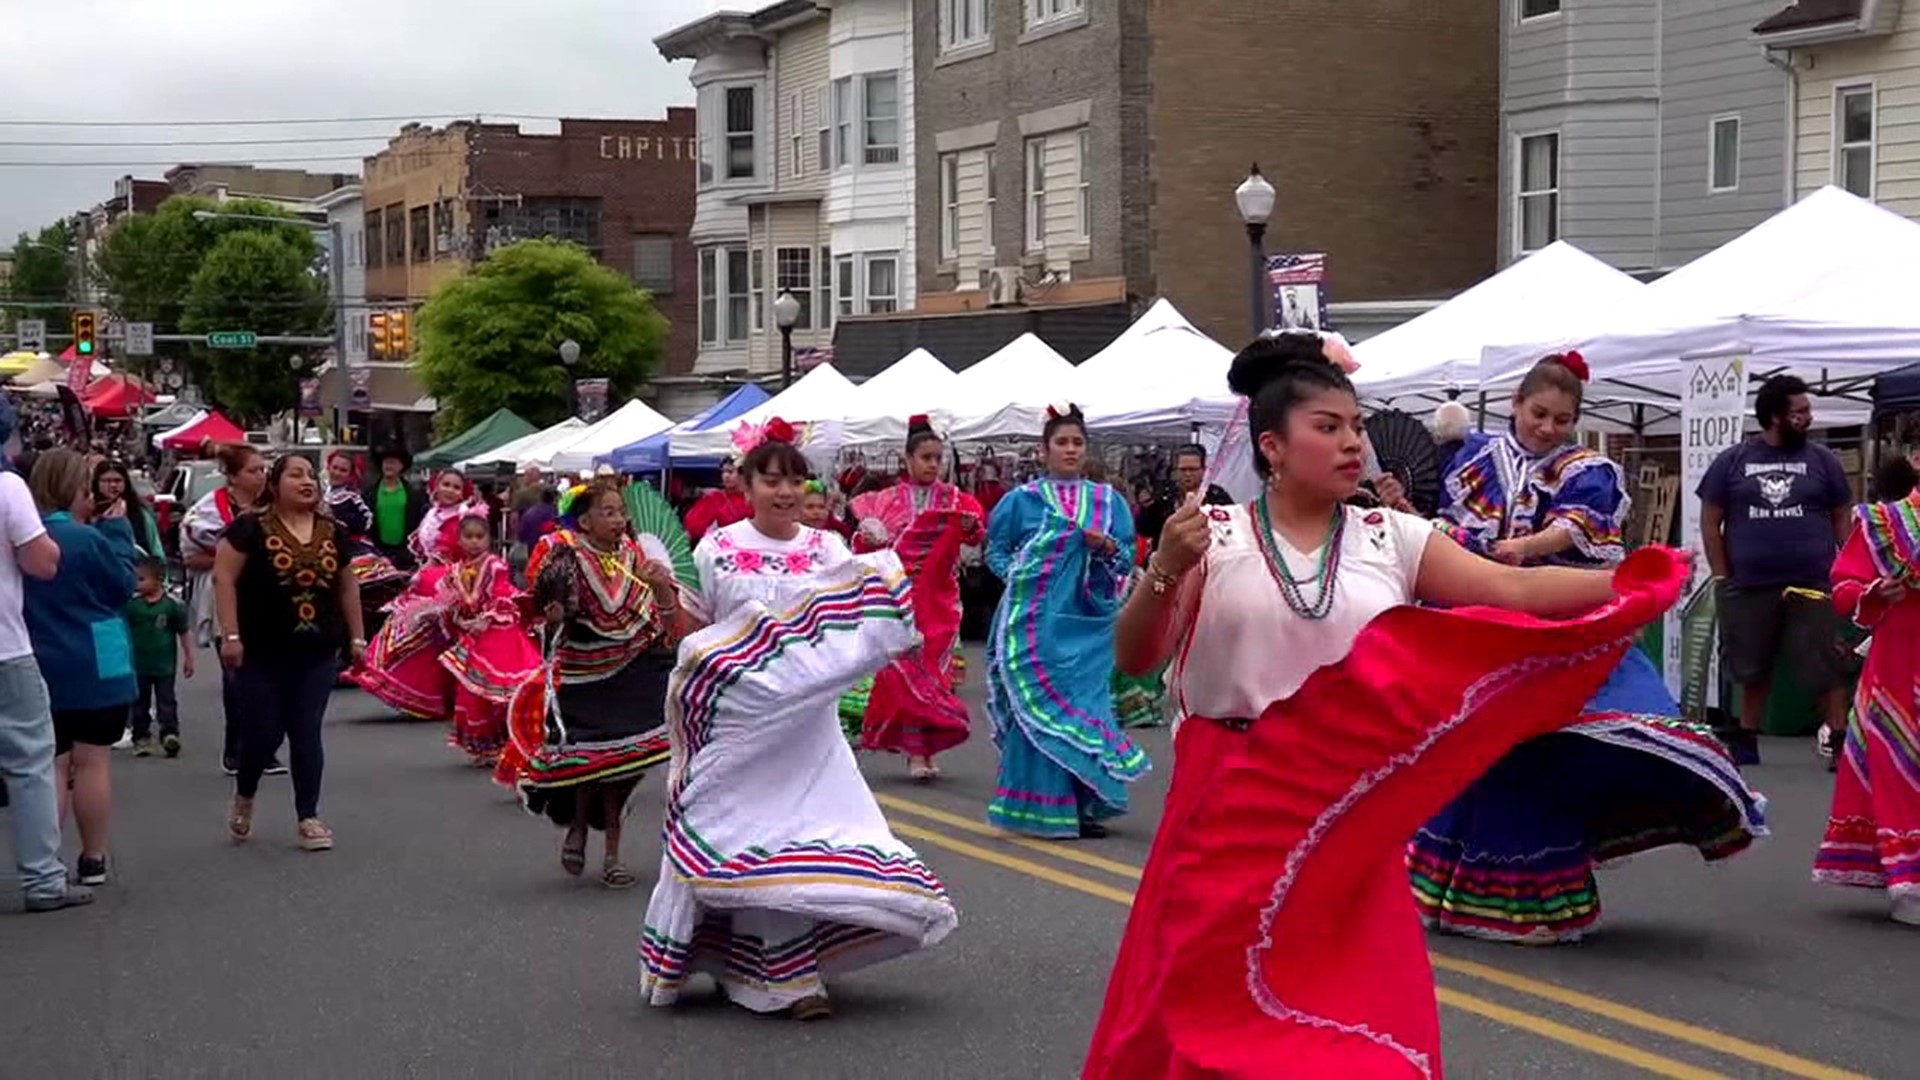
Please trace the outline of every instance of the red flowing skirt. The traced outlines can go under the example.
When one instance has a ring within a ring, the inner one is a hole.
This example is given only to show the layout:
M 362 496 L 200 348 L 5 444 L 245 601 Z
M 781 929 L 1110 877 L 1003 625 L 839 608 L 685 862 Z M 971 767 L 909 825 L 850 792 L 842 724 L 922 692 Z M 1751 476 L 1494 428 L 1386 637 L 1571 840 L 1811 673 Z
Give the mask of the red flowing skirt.
M 958 746 L 970 736 L 968 709 L 955 693 L 954 655 L 962 611 L 956 565 L 970 517 L 959 511 L 935 511 L 922 514 L 894 546 L 911 576 L 914 622 L 922 638 L 922 644 L 877 673 L 867 702 L 861 741 L 861 749 L 897 752 L 916 757 L 930 757 Z
M 1191 717 L 1179 732 L 1171 790 L 1115 968 L 1083 1076 L 1103 1080 L 1221 1077 L 1365 1080 L 1441 1075 L 1439 1021 L 1424 936 L 1406 884 L 1403 852 L 1412 833 L 1518 743 L 1574 722 L 1640 627 L 1675 602 L 1687 571 L 1672 552 L 1648 549 L 1627 560 L 1615 577 L 1622 598 L 1584 619 L 1555 623 L 1484 610 L 1392 609 L 1364 629 L 1347 660 L 1315 673 L 1299 691 L 1247 726 Z

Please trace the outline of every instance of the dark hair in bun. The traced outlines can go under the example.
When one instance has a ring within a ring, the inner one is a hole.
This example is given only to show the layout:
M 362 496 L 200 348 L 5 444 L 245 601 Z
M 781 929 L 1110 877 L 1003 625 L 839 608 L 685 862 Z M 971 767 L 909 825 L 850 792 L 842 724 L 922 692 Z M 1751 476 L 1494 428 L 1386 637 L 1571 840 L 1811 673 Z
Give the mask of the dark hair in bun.
M 1250 440 L 1271 431 L 1284 437 L 1289 413 L 1310 394 L 1334 390 L 1358 397 L 1347 375 L 1326 357 L 1319 334 L 1286 332 L 1260 337 L 1241 350 L 1233 359 L 1228 375 L 1229 389 L 1249 400 L 1248 427 Z M 1254 462 L 1258 474 L 1265 478 L 1271 469 L 1264 457 L 1256 452 Z
M 1078 404 L 1070 404 L 1064 413 L 1055 411 L 1050 408 L 1048 418 L 1043 427 L 1043 443 L 1049 443 L 1057 431 L 1067 427 L 1077 428 L 1083 437 L 1087 434 L 1084 415 Z
M 940 437 L 934 430 L 928 417 L 924 415 L 916 415 L 908 419 L 905 452 L 910 457 L 923 444 L 930 441 L 936 442 L 940 441 Z

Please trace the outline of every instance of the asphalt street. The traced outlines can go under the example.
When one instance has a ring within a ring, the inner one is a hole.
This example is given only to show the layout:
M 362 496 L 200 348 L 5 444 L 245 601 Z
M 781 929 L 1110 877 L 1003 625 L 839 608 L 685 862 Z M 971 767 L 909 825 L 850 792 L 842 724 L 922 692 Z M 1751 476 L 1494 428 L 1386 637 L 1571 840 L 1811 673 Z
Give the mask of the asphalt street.
M 340 839 L 333 853 L 296 851 L 288 781 L 266 779 L 253 842 L 237 849 L 223 835 L 229 783 L 217 772 L 218 681 L 205 675 L 182 688 L 188 749 L 179 761 L 116 756 L 115 878 L 89 910 L 25 917 L 9 879 L 0 905 L 0 1077 L 511 1076 L 1071 1078 L 1077 1074 L 1171 765 L 1164 730 L 1143 733 L 1157 770 L 1136 789 L 1136 811 L 1101 843 L 1051 844 L 1010 839 L 980 823 L 994 760 L 985 732 L 943 762 L 948 778 L 933 788 L 911 785 L 898 759 L 871 758 L 866 771 L 896 826 L 941 874 L 962 910 L 961 928 L 942 947 L 837 980 L 833 1021 L 810 1025 L 744 1013 L 704 988 L 675 1010 L 646 1008 L 637 996 L 637 935 L 657 863 L 661 777 L 649 777 L 636 797 L 627 846 L 640 888 L 618 893 L 559 871 L 559 833 L 463 763 L 436 725 L 394 721 L 360 693 L 337 694 L 328 726 L 325 815 Z M 1433 942 L 1451 1077 L 1896 1077 L 1920 1075 L 1920 933 L 1888 922 L 1880 895 L 1812 886 L 1808 866 L 1826 812 L 1829 783 L 1806 742 L 1770 740 L 1752 779 L 1771 799 L 1772 840 L 1719 868 L 1677 851 L 1645 857 L 1604 875 L 1605 922 L 1586 944 L 1536 950 L 1448 939 Z

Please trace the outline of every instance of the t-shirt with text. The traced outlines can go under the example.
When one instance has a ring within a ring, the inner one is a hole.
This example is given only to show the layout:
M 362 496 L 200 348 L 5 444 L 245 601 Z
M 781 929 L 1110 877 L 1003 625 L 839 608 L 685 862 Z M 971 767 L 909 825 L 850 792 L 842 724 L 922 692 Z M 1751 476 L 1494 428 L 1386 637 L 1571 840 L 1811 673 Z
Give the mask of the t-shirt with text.
M 1696 492 L 1703 503 L 1722 506 L 1730 585 L 1741 588 L 1797 586 L 1826 589 L 1837 549 L 1832 511 L 1852 505 L 1852 491 L 1838 458 L 1824 446 L 1809 442 L 1793 448 L 1772 446 L 1757 435 L 1721 453 L 1709 467 Z

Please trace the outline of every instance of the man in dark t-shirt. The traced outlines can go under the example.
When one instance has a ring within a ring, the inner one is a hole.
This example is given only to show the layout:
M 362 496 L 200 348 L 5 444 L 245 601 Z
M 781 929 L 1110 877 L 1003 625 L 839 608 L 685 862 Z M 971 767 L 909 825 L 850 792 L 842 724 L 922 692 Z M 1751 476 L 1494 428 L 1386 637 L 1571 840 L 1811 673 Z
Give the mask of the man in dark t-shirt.
M 1719 591 L 1717 607 L 1723 663 L 1730 678 L 1742 686 L 1740 728 L 1727 733 L 1731 749 L 1742 764 L 1758 763 L 1756 737 L 1768 708 L 1772 675 L 1784 653 L 1802 686 L 1819 696 L 1822 716 L 1831 732 L 1844 730 L 1846 660 L 1835 613 L 1828 599 L 1832 563 L 1850 525 L 1853 497 L 1845 471 L 1832 451 L 1807 439 L 1813 415 L 1805 382 L 1785 375 L 1768 379 L 1756 394 L 1755 413 L 1762 432 L 1719 454 L 1698 485 L 1705 552 Z
M 1172 471 L 1177 493 L 1173 499 L 1159 499 L 1142 511 L 1135 523 L 1137 535 L 1144 537 L 1156 548 L 1166 520 L 1204 486 L 1206 490 L 1201 502 L 1206 505 L 1231 505 L 1233 498 L 1217 485 L 1205 485 L 1207 454 L 1204 448 L 1194 443 L 1175 450 Z

